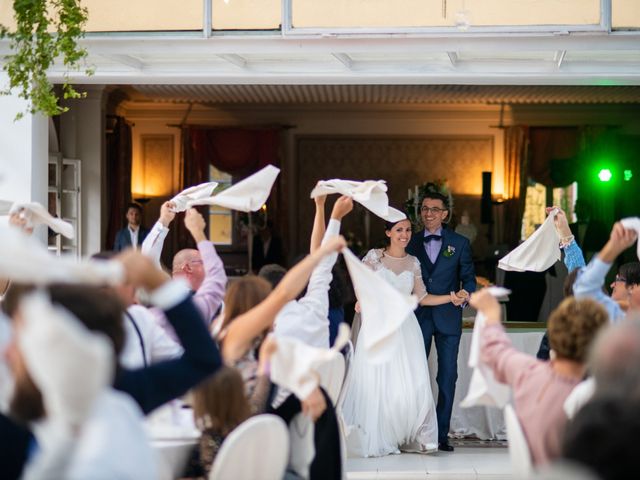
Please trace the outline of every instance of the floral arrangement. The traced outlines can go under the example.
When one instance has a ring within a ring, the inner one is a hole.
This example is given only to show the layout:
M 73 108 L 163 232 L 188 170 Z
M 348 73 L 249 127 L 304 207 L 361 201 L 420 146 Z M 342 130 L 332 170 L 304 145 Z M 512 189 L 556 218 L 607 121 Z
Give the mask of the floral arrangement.
M 412 223 L 416 230 L 420 230 L 424 228 L 421 218 L 420 212 L 422 199 L 426 193 L 438 193 L 448 198 L 449 208 L 449 215 L 444 223 L 448 223 L 451 218 L 453 207 L 453 198 L 446 179 L 439 179 L 419 185 L 415 185 L 413 189 L 408 189 L 408 197 L 404 204 L 404 209 L 409 219 Z

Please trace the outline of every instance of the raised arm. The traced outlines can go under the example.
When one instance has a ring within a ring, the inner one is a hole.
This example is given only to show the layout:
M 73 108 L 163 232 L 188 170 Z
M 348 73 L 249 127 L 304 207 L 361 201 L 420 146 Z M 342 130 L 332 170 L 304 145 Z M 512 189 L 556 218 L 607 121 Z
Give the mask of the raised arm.
M 347 245 L 343 237 L 337 236 L 328 241 L 312 254 L 309 255 L 290 270 L 265 300 L 244 314 L 238 317 L 230 324 L 221 349 L 226 362 L 232 362 L 241 357 L 249 347 L 252 340 L 260 333 L 271 326 L 279 310 L 288 302 L 296 298 L 307 283 L 314 268 L 326 255 L 338 251 Z
M 176 213 L 172 211 L 175 205 L 171 202 L 167 201 L 162 204 L 159 218 L 143 242 L 141 248 L 141 252 L 153 260 L 156 265 L 160 266 L 160 259 L 165 239 L 169 231 L 169 226 L 175 217 Z
M 325 209 L 326 195 L 315 197 L 315 213 L 314 220 L 310 242 L 310 253 L 314 253 L 318 249 L 325 234 Z
M 564 252 L 564 262 L 569 272 L 586 265 L 582 251 L 577 244 L 569 226 L 565 212 L 557 206 L 546 208 L 546 213 L 548 214 L 555 209 L 559 209 L 554 219 L 554 225 L 560 238 L 560 247 Z

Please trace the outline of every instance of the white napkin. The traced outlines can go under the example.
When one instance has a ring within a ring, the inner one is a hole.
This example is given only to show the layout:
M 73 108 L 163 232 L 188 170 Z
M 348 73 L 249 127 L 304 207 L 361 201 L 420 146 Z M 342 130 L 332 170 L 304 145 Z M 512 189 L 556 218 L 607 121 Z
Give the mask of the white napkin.
M 493 406 L 502 408 L 508 403 L 510 396 L 510 387 L 497 381 L 494 376 L 492 370 L 481 361 L 480 348 L 482 333 L 486 323 L 486 318 L 482 313 L 478 312 L 474 322 L 471 345 L 469 355 L 468 364 L 473 370 L 472 376 L 468 392 L 465 398 L 460 403 L 460 407 L 467 408 L 474 406 Z M 489 293 L 496 297 L 504 296 L 510 294 L 510 290 L 500 287 L 488 287 Z
M 114 371 L 113 347 L 109 339 L 103 334 L 91 332 L 67 310 L 51 303 L 44 292 L 37 291 L 23 298 L 19 306 L 24 320 L 24 326 L 20 332 L 18 341 L 30 375 L 42 394 L 48 417 L 58 419 L 69 425 L 80 425 L 88 415 L 98 394 L 111 383 Z
M 51 228 L 54 232 L 59 233 L 70 239 L 74 239 L 74 229 L 71 224 L 58 218 L 53 217 L 41 204 L 36 202 L 24 203 L 15 202 L 8 213 L 11 214 L 20 213 L 27 221 L 27 226 L 30 227 L 40 224 L 44 224 Z
M 121 283 L 124 277 L 124 271 L 122 265 L 115 261 L 81 261 L 68 257 L 58 257 L 48 252 L 46 248 L 34 238 L 25 234 L 19 229 L 4 227 L 0 227 L 0 277 L 23 283 L 32 283 L 40 285 L 56 282 L 67 283 L 79 283 L 100 285 L 105 284 L 115 285 Z
M 529 271 L 542 272 L 549 268 L 561 258 L 561 254 L 559 246 L 560 239 L 554 224 L 554 219 L 559 209 L 554 209 L 549 214 L 547 218 L 541 226 L 524 242 L 504 257 L 499 260 L 498 267 L 503 270 L 520 272 Z
M 324 349 L 310 346 L 292 337 L 281 337 L 276 339 L 277 348 L 270 360 L 271 379 L 274 383 L 291 391 L 301 400 L 305 400 L 320 383 L 320 377 L 319 368 L 341 354 L 340 350 L 348 342 L 350 331 L 349 326 L 342 322 L 339 328 L 339 332 L 333 346 L 329 349 Z
M 272 165 L 267 165 L 263 169 L 235 184 L 227 189 L 212 197 L 195 200 L 189 202 L 188 207 L 203 205 L 217 205 L 234 210 L 246 212 L 255 211 L 259 210 L 268 198 L 272 187 L 280 171 L 278 168 Z
M 631 229 L 635 230 L 638 235 L 639 240 L 637 242 L 637 255 L 640 260 L 640 217 L 627 217 L 629 218 L 622 219 L 621 222 L 625 229 Z
M 361 262 L 351 251 L 346 248 L 342 251 L 361 310 L 361 328 L 359 334 L 358 346 L 362 345 L 368 352 L 368 358 L 375 363 L 381 363 L 386 361 L 395 354 L 398 341 L 397 334 L 403 323 L 418 305 L 417 298 L 413 295 L 408 296 L 401 293 L 366 265 Z
M 404 213 L 394 208 L 389 206 L 389 201 L 386 193 L 388 189 L 385 180 L 368 180 L 363 182 L 338 179 L 331 179 L 333 180 L 320 181 L 312 191 L 310 197 L 314 198 L 321 195 L 325 195 L 337 193 L 348 196 L 378 216 L 389 222 L 397 222 L 407 218 Z
M 217 182 L 208 182 L 187 188 L 169 200 L 175 204 L 174 212 L 182 212 L 186 210 L 190 202 L 196 201 L 201 199 L 205 199 L 211 196 L 218 184 Z

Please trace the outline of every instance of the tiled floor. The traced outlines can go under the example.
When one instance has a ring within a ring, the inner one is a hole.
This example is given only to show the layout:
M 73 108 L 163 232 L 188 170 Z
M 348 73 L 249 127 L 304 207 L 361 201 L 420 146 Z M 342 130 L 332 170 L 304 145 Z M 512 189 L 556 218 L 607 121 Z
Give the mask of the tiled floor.
M 423 479 L 427 480 L 444 479 L 448 480 L 461 479 L 494 480 L 500 479 L 505 480 L 511 478 L 508 449 L 504 448 L 483 448 L 457 447 L 455 452 L 449 453 L 440 452 L 428 455 L 410 454 L 394 455 L 376 458 L 348 458 L 347 463 L 347 479 L 352 480 L 369 480 L 373 479 L 382 480 L 412 480 Z

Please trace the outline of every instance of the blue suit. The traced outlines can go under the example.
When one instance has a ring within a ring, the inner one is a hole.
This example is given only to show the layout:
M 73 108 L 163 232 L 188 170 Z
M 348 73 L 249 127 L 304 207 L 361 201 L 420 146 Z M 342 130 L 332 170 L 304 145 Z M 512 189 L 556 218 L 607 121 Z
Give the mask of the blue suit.
M 436 379 L 439 391 L 436 410 L 438 423 L 438 435 L 440 444 L 447 441 L 457 378 L 457 362 L 458 350 L 462 329 L 462 309 L 450 303 L 432 307 L 420 307 L 415 311 L 423 336 L 427 358 L 429 354 L 433 335 L 438 355 L 438 370 Z M 476 291 L 476 281 L 469 240 L 442 225 L 442 246 L 434 265 L 430 260 L 425 250 L 422 231 L 413 235 L 406 251 L 419 259 L 424 283 L 429 294 L 445 295 L 463 288 L 469 292 Z
M 132 247 L 131 238 L 128 227 L 124 227 L 116 233 L 113 251 L 119 252 L 127 248 Z M 136 247 L 140 248 L 144 240 L 148 234 L 149 230 L 140 226 L 138 234 L 138 243 Z

